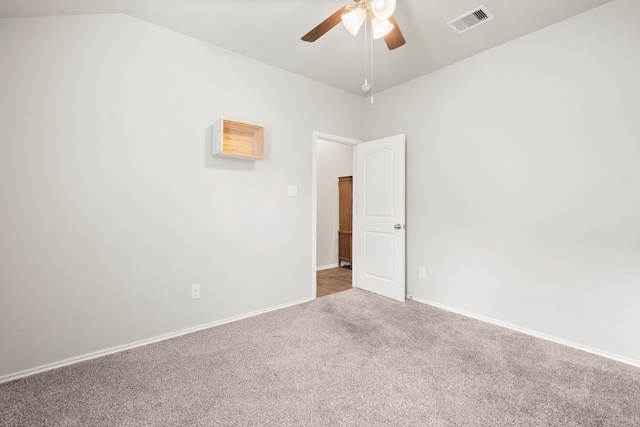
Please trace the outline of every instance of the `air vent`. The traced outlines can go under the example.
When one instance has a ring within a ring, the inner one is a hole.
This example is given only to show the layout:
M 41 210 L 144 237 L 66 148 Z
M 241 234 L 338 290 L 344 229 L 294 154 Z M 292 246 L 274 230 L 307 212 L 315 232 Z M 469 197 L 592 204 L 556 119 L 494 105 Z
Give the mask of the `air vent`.
M 453 30 L 460 34 L 494 19 L 494 17 L 487 9 L 484 5 L 483 5 L 447 23 Z

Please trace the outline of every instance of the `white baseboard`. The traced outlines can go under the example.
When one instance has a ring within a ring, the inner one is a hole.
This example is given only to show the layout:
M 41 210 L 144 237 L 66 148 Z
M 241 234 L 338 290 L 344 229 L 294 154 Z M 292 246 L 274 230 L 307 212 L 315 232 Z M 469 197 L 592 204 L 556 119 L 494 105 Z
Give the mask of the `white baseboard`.
M 29 369 L 15 373 L 0 376 L 0 384 L 46 371 L 66 366 L 123 351 L 147 345 L 217 326 L 256 316 L 269 312 L 274 311 L 308 302 L 313 300 L 313 297 L 304 299 L 260 310 L 216 321 L 205 324 L 158 336 L 111 348 L 90 353 Z
M 318 266 L 316 267 L 316 271 L 327 270 L 327 269 L 338 268 L 340 264 L 336 263 L 335 264 L 331 264 L 322 266 Z
M 407 294 L 407 298 L 412 300 L 471 318 L 492 324 L 509 329 L 535 337 L 583 351 L 599 356 L 640 368 L 640 360 L 630 358 L 580 344 L 550 335 L 491 318 L 486 316 L 480 315 L 451 307 L 438 303 L 413 296 Z

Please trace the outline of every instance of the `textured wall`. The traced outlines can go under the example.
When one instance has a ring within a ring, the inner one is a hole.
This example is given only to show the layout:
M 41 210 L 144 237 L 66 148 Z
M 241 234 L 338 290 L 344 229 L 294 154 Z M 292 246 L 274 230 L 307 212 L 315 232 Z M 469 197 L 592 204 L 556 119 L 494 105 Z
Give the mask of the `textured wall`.
M 640 254 L 640 48 L 640 28 L 633 18 L 640 13 L 639 1 L 618 0 L 376 95 L 375 105 L 367 110 L 367 140 L 402 132 L 407 133 L 407 261 L 408 293 L 418 298 L 513 325 L 640 363 Z M 426 267 L 426 279 L 418 278 L 418 267 Z
M 0 377 L 81 355 L 308 298 L 312 295 L 311 199 L 312 131 L 360 137 L 365 116 L 359 98 L 164 29 L 120 14 L 61 17 L 0 20 L 0 330 Z M 221 117 L 266 127 L 266 158 L 256 162 L 209 157 L 205 141 L 207 127 Z M 189 286 L 200 283 L 202 298 L 191 301 Z M 287 185 L 298 185 L 298 197 L 287 197 Z

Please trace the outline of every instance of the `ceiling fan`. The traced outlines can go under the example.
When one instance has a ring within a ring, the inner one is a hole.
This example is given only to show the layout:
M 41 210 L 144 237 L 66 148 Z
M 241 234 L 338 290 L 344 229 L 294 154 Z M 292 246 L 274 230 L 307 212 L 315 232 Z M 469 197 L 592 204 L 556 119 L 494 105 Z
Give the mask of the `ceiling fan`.
M 405 40 L 393 16 L 396 4 L 396 0 L 355 0 L 355 4 L 345 5 L 322 22 L 302 37 L 302 41 L 313 42 L 333 28 L 342 21 L 349 31 L 355 36 L 364 21 L 371 22 L 372 37 L 375 39 L 383 37 L 389 50 L 395 49 L 405 44 Z

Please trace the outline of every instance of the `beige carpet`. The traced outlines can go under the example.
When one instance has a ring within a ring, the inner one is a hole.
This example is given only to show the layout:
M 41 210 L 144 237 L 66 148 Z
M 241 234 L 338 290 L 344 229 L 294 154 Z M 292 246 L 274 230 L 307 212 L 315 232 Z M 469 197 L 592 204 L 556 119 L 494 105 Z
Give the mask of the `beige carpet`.
M 0 426 L 464 426 L 640 426 L 640 369 L 605 359 L 413 302 L 398 303 L 355 288 L 301 305 L 113 355 L 54 370 L 0 385 Z

